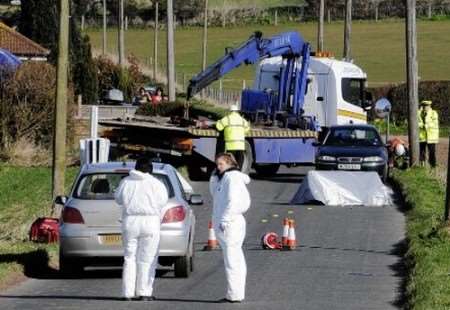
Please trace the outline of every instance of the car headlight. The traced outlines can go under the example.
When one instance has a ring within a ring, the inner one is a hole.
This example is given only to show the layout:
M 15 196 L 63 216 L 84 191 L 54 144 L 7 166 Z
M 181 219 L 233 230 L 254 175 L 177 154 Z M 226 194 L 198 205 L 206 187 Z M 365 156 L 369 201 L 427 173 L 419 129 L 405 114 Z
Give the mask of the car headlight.
M 325 161 L 332 162 L 336 161 L 336 158 L 332 156 L 320 156 L 316 159 L 318 159 L 318 161 Z
M 382 162 L 385 160 L 382 157 L 378 156 L 369 156 L 371 157 L 366 157 L 364 158 L 364 162 Z

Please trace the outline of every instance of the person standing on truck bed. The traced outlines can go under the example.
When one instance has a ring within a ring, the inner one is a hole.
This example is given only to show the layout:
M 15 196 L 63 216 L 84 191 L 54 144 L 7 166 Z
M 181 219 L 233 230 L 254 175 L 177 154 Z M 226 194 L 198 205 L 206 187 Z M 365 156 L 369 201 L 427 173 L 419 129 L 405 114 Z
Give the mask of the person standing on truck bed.
M 245 134 L 250 131 L 250 126 L 248 122 L 240 114 L 238 105 L 235 104 L 230 107 L 230 113 L 226 116 L 219 120 L 216 124 L 216 129 L 221 132 L 222 131 L 224 132 L 225 152 L 232 153 L 236 159 L 241 169 L 244 160 L 245 150 Z
M 421 102 L 419 111 L 418 116 L 419 132 L 420 152 L 420 161 L 422 165 L 425 165 L 426 159 L 426 152 L 428 148 L 428 160 L 431 167 L 436 167 L 436 145 L 439 141 L 439 117 L 437 111 L 431 108 L 432 102 L 433 101 L 425 100 Z

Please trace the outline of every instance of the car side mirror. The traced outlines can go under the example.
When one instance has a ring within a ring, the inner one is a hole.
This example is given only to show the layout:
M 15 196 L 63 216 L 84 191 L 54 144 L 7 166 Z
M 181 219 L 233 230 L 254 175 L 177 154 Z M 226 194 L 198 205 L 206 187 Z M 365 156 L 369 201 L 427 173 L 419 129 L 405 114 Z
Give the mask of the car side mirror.
M 55 204 L 62 205 L 64 206 L 67 202 L 68 198 L 67 196 L 57 196 L 54 201 Z
M 203 199 L 201 195 L 197 194 L 192 194 L 189 199 L 189 204 L 192 205 L 203 205 Z

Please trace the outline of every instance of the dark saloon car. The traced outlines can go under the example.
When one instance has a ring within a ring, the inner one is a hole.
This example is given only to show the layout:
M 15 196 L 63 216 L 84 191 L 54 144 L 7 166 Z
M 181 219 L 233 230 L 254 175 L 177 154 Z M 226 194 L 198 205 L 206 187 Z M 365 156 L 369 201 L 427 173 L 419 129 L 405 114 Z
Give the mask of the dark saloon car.
M 383 181 L 386 181 L 388 173 L 388 156 L 387 149 L 375 127 L 368 125 L 343 125 L 331 127 L 322 144 L 317 144 L 318 148 L 315 162 L 317 170 L 377 171 Z

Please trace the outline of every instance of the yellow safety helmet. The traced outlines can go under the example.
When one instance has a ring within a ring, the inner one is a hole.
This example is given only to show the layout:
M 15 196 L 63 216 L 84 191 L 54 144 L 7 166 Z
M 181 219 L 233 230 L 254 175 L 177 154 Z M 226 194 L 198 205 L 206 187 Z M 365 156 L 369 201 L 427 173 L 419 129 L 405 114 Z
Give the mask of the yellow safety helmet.
M 423 100 L 422 102 L 421 100 L 421 105 L 424 106 L 428 106 L 432 105 L 432 101 L 430 100 Z

